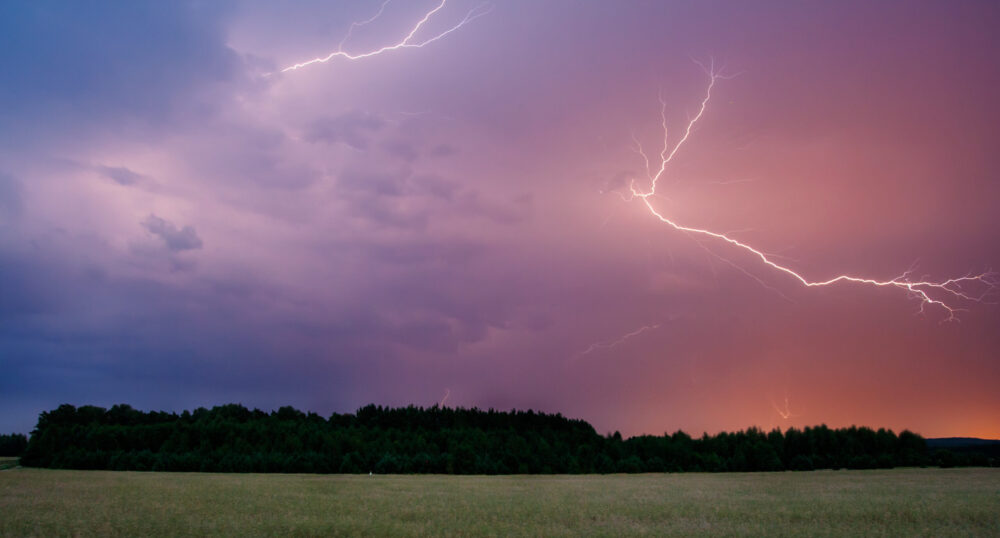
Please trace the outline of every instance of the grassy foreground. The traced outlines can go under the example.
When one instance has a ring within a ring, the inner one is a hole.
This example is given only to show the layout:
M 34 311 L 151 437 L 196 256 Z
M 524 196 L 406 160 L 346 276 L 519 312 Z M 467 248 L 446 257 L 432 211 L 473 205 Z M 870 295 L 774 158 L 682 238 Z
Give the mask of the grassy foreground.
M 17 468 L 0 471 L 0 536 L 217 535 L 221 536 L 440 535 L 705 535 L 1000 536 L 1000 469 L 902 469 L 883 471 L 833 471 L 766 473 L 551 476 L 410 476 L 209 474 L 72 471 Z

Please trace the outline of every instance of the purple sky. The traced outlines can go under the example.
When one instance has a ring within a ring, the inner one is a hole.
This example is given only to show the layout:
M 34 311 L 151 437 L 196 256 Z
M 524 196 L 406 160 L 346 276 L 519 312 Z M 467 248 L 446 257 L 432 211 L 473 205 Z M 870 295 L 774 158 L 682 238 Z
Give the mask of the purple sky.
M 909 268 L 938 281 L 1000 266 L 1000 100 L 1000 9 L 995 2 L 579 2 L 498 1 L 491 11 L 432 44 L 353 61 L 340 58 L 282 74 L 280 68 L 334 51 L 351 24 L 374 15 L 381 2 L 298 3 L 132 2 L 92 4 L 16 1 L 0 5 L 0 413 L 0 431 L 29 431 L 40 412 L 65 402 L 175 410 L 233 402 L 266 409 L 289 404 L 325 414 L 371 404 L 447 405 L 539 409 L 587 419 L 601 432 L 653 433 L 819 424 L 909 428 L 927 435 L 1000 436 L 1000 307 L 959 300 L 959 323 L 897 290 L 853 284 L 810 289 L 722 242 L 698 241 L 661 223 L 638 201 L 618 197 L 643 166 L 631 137 L 654 149 L 661 139 L 658 94 L 674 141 L 697 109 L 709 79 L 693 60 L 714 61 L 738 77 L 718 81 L 705 113 L 663 178 L 656 207 L 688 225 L 733 234 L 816 281 L 847 273 L 889 280 Z M 345 50 L 358 53 L 398 41 L 437 2 L 395 2 L 374 22 L 355 29 Z M 427 38 L 458 23 L 478 2 L 451 0 L 420 31 Z

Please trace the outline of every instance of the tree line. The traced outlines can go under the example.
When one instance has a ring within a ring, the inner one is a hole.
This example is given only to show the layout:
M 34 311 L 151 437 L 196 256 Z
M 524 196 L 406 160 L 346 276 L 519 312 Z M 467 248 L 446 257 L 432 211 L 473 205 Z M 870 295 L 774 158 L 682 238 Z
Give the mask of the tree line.
M 352 414 L 334 414 L 327 418 L 285 406 L 271 413 L 234 404 L 174 413 L 138 411 L 127 405 L 102 407 L 64 405 L 41 414 L 21 457 L 21 465 L 50 468 L 167 471 L 334 473 L 435 473 L 462 474 L 595 473 L 766 471 L 852 468 L 862 469 L 939 464 L 921 436 L 905 430 L 898 435 L 890 430 L 859 427 L 833 429 L 822 426 L 764 432 L 756 428 L 694 438 L 680 431 L 660 436 L 645 435 L 624 439 L 618 432 L 602 436 L 586 421 L 546 413 L 433 407 L 393 408 L 369 405 Z M 951 454 L 947 465 L 973 464 L 956 458 Z
M 8 435 L 0 434 L 0 457 L 14 457 L 19 456 L 25 451 L 28 441 L 27 436 L 26 435 L 18 433 Z

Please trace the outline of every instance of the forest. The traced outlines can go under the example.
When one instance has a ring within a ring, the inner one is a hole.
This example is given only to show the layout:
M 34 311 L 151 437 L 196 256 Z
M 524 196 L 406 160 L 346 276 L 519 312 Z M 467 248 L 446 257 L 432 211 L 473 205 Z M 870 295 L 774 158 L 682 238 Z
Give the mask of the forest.
M 830 469 L 861 469 L 919 466 L 998 465 L 996 458 L 978 453 L 929 452 L 926 441 L 914 432 L 858 427 L 832 429 L 824 425 L 766 432 L 756 428 L 694 438 L 682 432 L 624 438 L 618 432 L 602 436 L 586 421 L 537 412 L 431 407 L 393 408 L 369 405 L 352 414 L 333 414 L 327 418 L 285 406 L 271 413 L 234 404 L 177 413 L 139 411 L 125 404 L 105 407 L 64 405 L 42 414 L 21 455 L 22 466 L 74 469 L 289 473 L 380 473 L 510 474 L 764 471 Z
M 0 457 L 15 457 L 21 455 L 27 447 L 27 437 L 23 434 L 13 433 L 15 434 L 4 435 L 0 434 Z

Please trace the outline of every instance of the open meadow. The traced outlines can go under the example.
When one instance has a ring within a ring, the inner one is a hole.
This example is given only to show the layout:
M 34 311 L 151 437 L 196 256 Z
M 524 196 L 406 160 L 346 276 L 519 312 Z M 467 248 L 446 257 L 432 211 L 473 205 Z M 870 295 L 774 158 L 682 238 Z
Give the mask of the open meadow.
M 605 475 L 568 476 L 316 475 L 163 473 L 56 470 L 17 468 L 0 471 L 0 536 L 122 536 L 155 535 L 206 536 L 457 535 L 641 535 L 1000 536 L 1000 469 L 979 468 L 757 473 Z

